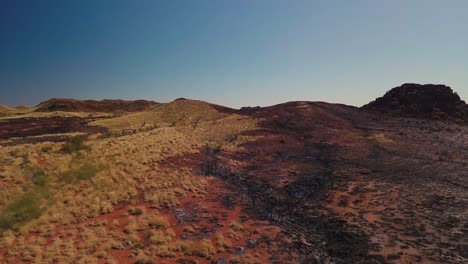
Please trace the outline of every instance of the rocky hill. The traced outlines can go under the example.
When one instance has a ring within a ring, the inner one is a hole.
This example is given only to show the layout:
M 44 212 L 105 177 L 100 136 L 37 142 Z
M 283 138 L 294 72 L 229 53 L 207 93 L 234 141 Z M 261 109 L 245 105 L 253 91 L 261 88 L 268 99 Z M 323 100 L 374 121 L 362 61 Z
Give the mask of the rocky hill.
M 421 118 L 437 120 L 446 120 L 458 122 L 468 122 L 468 105 L 449 87 L 444 85 L 424 84 L 426 85 L 406 83 L 387 92 L 385 95 L 362 107 L 364 109 L 387 113 L 395 116 Z
M 159 104 L 153 101 L 141 100 L 130 101 L 120 100 L 103 100 L 99 101 L 93 100 L 81 100 L 71 99 L 55 98 L 41 103 L 36 107 L 35 112 L 51 112 L 55 111 L 74 112 L 114 112 L 118 111 L 133 112 L 143 111 L 148 109 Z

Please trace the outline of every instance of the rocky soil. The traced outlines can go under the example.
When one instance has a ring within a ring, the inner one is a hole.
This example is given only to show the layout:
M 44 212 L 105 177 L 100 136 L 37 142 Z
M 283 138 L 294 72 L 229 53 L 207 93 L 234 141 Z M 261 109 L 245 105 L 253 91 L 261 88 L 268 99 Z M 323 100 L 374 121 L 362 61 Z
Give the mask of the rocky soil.
M 289 229 L 302 253 L 303 263 L 325 263 L 330 260 L 336 263 L 465 263 L 467 259 L 468 196 L 467 159 L 468 127 L 460 125 L 417 119 L 385 116 L 347 106 L 322 103 L 294 102 L 258 110 L 248 114 L 265 119 L 260 130 L 251 131 L 258 139 L 244 144 L 242 152 L 220 154 L 229 170 L 221 169 L 219 174 L 232 183 L 236 183 L 252 201 L 251 207 L 262 217 L 275 221 L 280 225 Z M 229 166 L 233 159 L 243 165 Z

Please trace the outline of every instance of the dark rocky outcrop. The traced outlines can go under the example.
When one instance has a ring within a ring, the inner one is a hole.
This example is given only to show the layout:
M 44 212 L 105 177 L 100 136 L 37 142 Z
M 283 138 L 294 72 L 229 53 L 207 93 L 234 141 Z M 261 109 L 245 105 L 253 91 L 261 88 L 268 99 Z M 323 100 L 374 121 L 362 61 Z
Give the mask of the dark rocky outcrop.
M 468 123 L 468 105 L 449 87 L 444 85 L 424 84 L 426 85 L 408 83 L 392 89 L 383 96 L 362 107 L 363 109 L 387 113 L 395 116 L 430 119 L 445 121 L 452 121 L 462 123 Z

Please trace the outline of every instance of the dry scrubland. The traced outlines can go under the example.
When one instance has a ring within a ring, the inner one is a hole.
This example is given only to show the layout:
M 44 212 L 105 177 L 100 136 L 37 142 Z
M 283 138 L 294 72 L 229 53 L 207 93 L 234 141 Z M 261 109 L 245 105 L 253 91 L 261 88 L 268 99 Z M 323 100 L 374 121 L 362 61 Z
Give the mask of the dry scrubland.
M 131 114 L 116 118 L 97 121 L 90 124 L 104 126 L 114 130 L 131 129 L 143 131 L 161 127 L 188 126 L 194 129 L 203 122 L 220 120 L 218 121 L 226 123 L 230 120 L 225 120 L 229 115 L 216 110 L 213 106 L 201 101 L 180 99 L 168 104 L 162 104 L 154 107 L 152 111 L 148 111 Z M 219 130 L 219 127 L 214 128 Z
M 79 117 L 83 118 L 86 117 L 105 118 L 109 118 L 113 117 L 113 115 L 108 113 L 103 113 L 95 112 L 91 113 L 77 112 L 65 112 L 61 111 L 53 112 L 20 112 L 10 111 L 8 115 L 2 118 L 5 119 L 11 119 L 18 118 L 19 115 L 22 118 L 38 118 L 61 117 Z
M 231 263 L 263 263 L 268 256 L 268 248 L 264 246 L 252 250 L 247 254 L 229 254 L 225 252 L 245 251 L 244 247 L 235 247 L 250 238 L 275 235 L 280 230 L 263 222 L 245 221 L 241 224 L 241 209 L 227 210 L 221 205 L 219 194 L 223 193 L 223 185 L 213 177 L 199 175 L 193 168 L 170 162 L 171 158 L 189 154 L 197 154 L 206 145 L 230 149 L 235 149 L 249 138 L 238 136 L 241 132 L 255 128 L 257 121 L 242 116 L 222 114 L 205 103 L 193 101 L 177 101 L 152 111 L 97 121 L 94 123 L 112 128 L 112 133 L 95 135 L 84 141 L 78 139 L 76 134 L 66 136 L 77 137 L 69 143 L 59 143 L 45 142 L 2 147 L 0 151 L 0 249 L 0 263 L 203 263 L 217 256 L 230 255 Z M 219 218 L 216 228 L 208 233 L 209 219 Z M 195 214 L 199 221 L 184 220 L 183 214 Z M 136 130 L 125 136 L 127 129 Z
M 108 113 L 102 112 L 70 112 L 64 111 L 42 112 L 34 112 L 35 108 L 23 108 L 17 109 L 7 108 L 3 109 L 0 105 L 0 117 L 3 119 L 27 118 L 38 118 L 61 117 L 80 117 L 82 118 L 87 117 L 106 118 L 110 118 L 117 115 L 115 114 Z
M 0 263 L 213 263 L 337 263 L 465 263 L 468 258 L 468 196 L 467 161 L 468 128 L 463 121 L 465 104 L 447 87 L 429 87 L 425 89 L 409 84 L 399 88 L 373 103 L 370 110 L 335 104 L 306 102 L 291 102 L 269 107 L 234 110 L 198 101 L 181 99 L 167 104 L 152 105 L 148 111 L 93 113 L 54 112 L 42 113 L 29 111 L 0 119 Z M 438 101 L 424 100 L 405 101 L 408 90 L 417 89 L 422 98 L 445 98 L 460 107 L 441 109 Z M 64 107 L 63 100 L 47 108 Z M 395 101 L 401 106 L 394 112 Z M 87 108 L 96 107 L 87 101 Z M 74 107 L 82 104 L 74 100 Z

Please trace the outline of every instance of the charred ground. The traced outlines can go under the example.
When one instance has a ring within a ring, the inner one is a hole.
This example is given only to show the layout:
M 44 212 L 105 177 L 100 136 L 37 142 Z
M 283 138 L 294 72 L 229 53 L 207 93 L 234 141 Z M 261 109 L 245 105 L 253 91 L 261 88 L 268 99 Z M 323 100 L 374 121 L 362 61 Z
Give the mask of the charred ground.
M 260 216 L 275 222 L 289 230 L 302 254 L 301 260 L 305 263 L 321 263 L 331 259 L 337 263 L 385 263 L 389 262 L 462 263 L 466 259 L 467 241 L 462 234 L 466 233 L 467 196 L 466 159 L 468 153 L 464 150 L 466 127 L 418 119 L 402 118 L 381 115 L 346 106 L 322 103 L 294 102 L 262 109 L 249 114 L 262 119 L 261 128 L 251 132 L 258 139 L 243 144 L 241 152 L 219 154 L 219 175 L 239 188 L 251 201 L 251 209 Z M 232 160 L 238 161 L 244 166 L 231 166 Z

